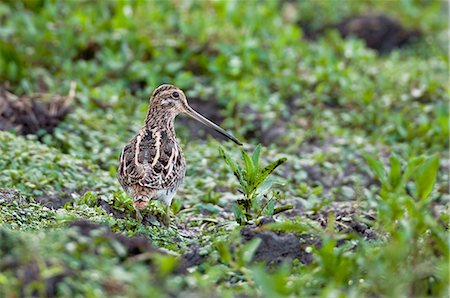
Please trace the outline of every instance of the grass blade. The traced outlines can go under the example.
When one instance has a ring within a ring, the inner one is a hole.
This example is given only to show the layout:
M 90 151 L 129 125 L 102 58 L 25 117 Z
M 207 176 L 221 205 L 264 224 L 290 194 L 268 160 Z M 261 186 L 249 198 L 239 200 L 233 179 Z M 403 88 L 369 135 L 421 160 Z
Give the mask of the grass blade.
M 416 188 L 416 194 L 419 199 L 423 200 L 427 198 L 433 190 L 439 166 L 439 156 L 436 154 L 429 158 L 422 164 L 418 168 L 413 177 L 415 182 Z

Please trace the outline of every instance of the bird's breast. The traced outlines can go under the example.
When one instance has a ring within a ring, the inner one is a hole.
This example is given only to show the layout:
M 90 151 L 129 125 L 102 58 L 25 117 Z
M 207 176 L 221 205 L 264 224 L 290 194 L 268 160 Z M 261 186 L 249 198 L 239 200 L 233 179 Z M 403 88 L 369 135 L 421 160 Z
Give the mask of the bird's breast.
M 179 185 L 183 179 L 185 174 L 185 160 L 180 147 L 176 140 L 174 132 L 163 129 L 144 127 L 122 151 L 119 170 L 119 179 L 123 185 L 132 185 L 136 184 L 153 189 L 168 189 Z

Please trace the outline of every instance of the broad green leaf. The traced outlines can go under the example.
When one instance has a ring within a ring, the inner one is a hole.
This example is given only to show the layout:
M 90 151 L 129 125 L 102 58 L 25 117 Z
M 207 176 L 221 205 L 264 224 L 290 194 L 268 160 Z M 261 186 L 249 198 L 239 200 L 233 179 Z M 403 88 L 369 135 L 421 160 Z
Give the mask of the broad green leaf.
M 251 204 L 253 209 L 258 210 L 261 208 L 261 203 L 264 196 L 261 194 L 257 194 L 257 195 L 253 197 L 252 204 Z
M 391 185 L 394 190 L 398 187 L 401 180 L 401 162 L 398 156 L 394 154 L 392 154 L 390 158 L 390 174 L 389 178 L 390 184 Z
M 283 205 L 285 206 L 278 207 L 274 209 L 273 214 L 274 215 L 290 210 L 294 208 L 294 206 L 292 205 Z
M 382 184 L 384 186 L 388 185 L 388 181 L 387 174 L 384 167 L 383 163 L 379 160 L 368 154 L 363 154 L 363 155 L 372 171 Z
M 241 225 L 245 223 L 246 222 L 244 213 L 242 211 L 240 206 L 236 203 L 235 202 L 232 206 L 232 211 L 234 216 L 237 223 Z
M 311 221 L 309 220 L 305 220 L 305 222 L 293 222 L 289 220 L 286 220 L 286 221 L 270 223 L 266 225 L 263 226 L 264 229 L 276 231 L 294 232 L 301 233 L 315 233 L 318 231 L 323 231 L 323 228 L 316 222 Z
M 335 217 L 334 213 L 330 212 L 327 217 L 327 223 L 326 230 L 329 234 L 333 234 L 335 230 Z
M 436 154 L 429 158 L 417 168 L 413 175 L 416 187 L 416 194 L 419 199 L 422 200 L 426 199 L 432 191 L 434 187 L 435 182 L 439 167 L 439 156 Z
M 261 293 L 265 294 L 261 297 L 281 298 L 284 297 L 288 297 L 288 295 L 279 293 L 277 289 L 280 285 L 277 285 L 275 280 L 273 274 L 269 273 L 267 269 L 263 266 L 259 266 L 252 269 L 252 276 L 255 281 L 256 286 L 260 289 Z M 283 276 L 285 278 L 279 283 L 282 285 L 287 286 L 287 278 Z
M 263 169 L 260 174 L 258 178 L 257 185 L 261 184 L 267 177 L 269 175 L 279 166 L 284 163 L 287 159 L 288 158 L 281 158 L 276 161 L 270 164 Z
M 275 207 L 275 203 L 276 203 L 275 199 L 270 199 L 264 209 L 264 214 L 269 215 L 267 216 L 272 216 L 274 213 Z
M 234 162 L 229 155 L 225 152 L 224 148 L 220 146 L 219 149 L 219 153 L 226 163 L 230 168 L 233 172 L 236 172 L 236 166 Z
M 420 156 L 409 161 L 407 165 L 406 169 L 403 174 L 401 180 L 400 186 L 403 188 L 405 187 L 412 174 L 414 173 L 419 165 L 422 164 L 425 159 L 424 157 Z
M 224 241 L 218 241 L 214 243 L 217 250 L 218 251 L 222 262 L 226 264 L 230 264 L 232 260 L 232 257 L 230 252 L 229 245 Z
M 158 269 L 157 271 L 159 275 L 164 277 L 165 276 L 173 271 L 178 263 L 178 258 L 175 256 L 170 255 L 166 255 L 154 254 L 152 259 L 155 263 Z
M 252 259 L 254 255 L 262 240 L 261 238 L 254 238 L 248 242 L 244 244 L 242 248 L 240 248 L 239 253 L 242 259 L 243 263 L 242 265 L 249 263 Z
M 245 179 L 248 183 L 250 187 L 252 187 L 255 180 L 254 178 L 255 174 L 255 168 L 253 163 L 251 159 L 248 155 L 243 149 L 242 152 L 242 157 L 244 161 L 245 165 Z
M 275 178 L 269 177 L 263 181 L 259 186 L 257 192 L 258 192 L 258 196 L 261 196 L 267 193 L 273 185 L 277 183 L 278 182 L 274 179 Z
M 424 219 L 431 233 L 434 237 L 433 238 L 436 244 L 445 255 L 446 260 L 447 259 L 449 258 L 450 248 L 450 244 L 448 240 L 448 232 L 446 229 L 442 229 L 442 227 L 440 223 L 433 216 L 427 215 Z
M 259 170 L 259 163 L 261 151 L 261 144 L 258 144 L 254 151 L 252 155 L 252 160 L 255 167 Z
M 241 167 L 236 163 L 232 160 L 228 153 L 227 154 L 223 148 L 224 147 L 219 147 L 219 153 L 231 170 L 238 180 L 245 193 L 248 189 L 248 185 L 245 180 L 243 176 Z

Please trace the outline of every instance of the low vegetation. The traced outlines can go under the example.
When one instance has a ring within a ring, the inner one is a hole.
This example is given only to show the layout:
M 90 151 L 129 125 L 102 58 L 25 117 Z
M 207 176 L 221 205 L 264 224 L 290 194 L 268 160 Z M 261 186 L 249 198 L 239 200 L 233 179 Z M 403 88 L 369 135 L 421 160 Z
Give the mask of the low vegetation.
M 260 1 L 256 6 L 254 1 L 103 1 L 95 2 L 30 0 L 0 2 L 0 282 L 0 297 L 314 297 L 445 297 L 449 290 L 449 139 L 447 2 L 433 1 Z M 182 116 L 176 119 L 177 133 L 188 164 L 186 177 L 171 205 L 171 227 L 160 225 L 157 215 L 165 212 L 162 205 L 154 201 L 138 221 L 130 198 L 124 193 L 115 177 L 120 150 L 143 123 L 151 91 L 161 83 L 171 83 L 185 90 L 191 104 L 242 140 L 243 149 L 214 137 Z M 341 30 L 353 17 L 367 25 L 374 15 L 386 33 L 412 37 L 377 46 Z

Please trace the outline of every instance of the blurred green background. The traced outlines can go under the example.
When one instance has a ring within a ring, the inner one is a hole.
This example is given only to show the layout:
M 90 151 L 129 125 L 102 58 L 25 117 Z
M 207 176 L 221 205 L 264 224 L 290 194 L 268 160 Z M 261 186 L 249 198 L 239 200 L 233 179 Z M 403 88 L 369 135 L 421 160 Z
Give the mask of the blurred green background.
M 50 133 L 42 129 L 24 137 L 15 134 L 16 128 L 0 134 L 0 187 L 16 189 L 29 203 L 13 203 L 0 200 L 0 257 L 26 256 L 32 250 L 22 243 L 30 236 L 39 244 L 39 261 L 50 277 L 63 270 L 79 273 L 65 279 L 56 292 L 62 296 L 75 295 L 97 297 L 107 294 L 140 297 L 155 293 L 162 295 L 249 296 L 275 297 L 312 295 L 334 297 L 389 296 L 443 296 L 448 288 L 448 246 L 444 240 L 448 221 L 449 117 L 448 94 L 448 2 L 435 0 L 287 1 L 189 1 L 18 1 L 9 0 L 0 2 L 0 87 L 21 99 L 37 93 L 45 102 L 47 96 L 68 94 L 72 81 L 77 85 L 71 111 Z M 233 262 L 228 262 L 220 242 L 233 247 L 237 230 L 228 204 L 238 198 L 237 183 L 218 155 L 219 141 L 234 157 L 240 154 L 233 144 L 215 140 L 188 119 L 181 116 L 176 121 L 177 132 L 188 163 L 187 177 L 174 202 L 173 211 L 179 219 L 178 227 L 167 230 L 139 223 L 126 216 L 116 217 L 103 210 L 105 206 L 122 214 L 132 210 L 129 199 L 125 196 L 115 178 L 119 151 L 143 124 L 151 91 L 162 83 L 174 84 L 185 91 L 193 107 L 234 134 L 246 144 L 244 148 L 251 152 L 258 143 L 264 144 L 262 160 L 269 161 L 284 156 L 289 159 L 275 174 L 285 186 L 277 188 L 279 199 L 294 206 L 300 217 L 279 216 L 278 220 L 301 225 L 305 215 L 337 202 L 357 203 L 361 210 L 377 210 L 392 220 L 378 219 L 368 225 L 380 234 L 374 242 L 354 236 L 359 247 L 340 244 L 339 233 L 321 234 L 311 228 L 300 232 L 314 234 L 324 244 L 321 249 L 313 248 L 313 264 L 286 263 L 268 269 L 250 262 L 243 247 L 241 259 L 233 249 Z M 156 245 L 183 254 L 189 247 L 200 246 L 208 261 L 181 276 L 172 270 L 172 259 L 166 256 L 151 262 L 163 273 L 148 272 L 145 263 L 124 264 L 108 239 L 96 240 L 101 252 L 77 238 L 66 237 L 67 223 L 76 218 L 86 218 L 109 225 L 113 231 L 131 235 L 144 235 Z M 406 192 L 400 195 L 384 185 L 376 171 L 373 175 L 363 155 L 371 156 L 389 169 L 393 154 L 400 159 L 404 171 L 409 161 L 420 156 L 440 156 L 439 169 L 434 190 L 424 205 L 412 199 L 417 183 L 409 182 Z M 343 29 L 354 16 L 367 16 L 356 27 L 365 29 L 366 35 L 374 38 L 378 29 L 386 33 L 378 41 L 402 44 L 380 53 L 354 34 L 343 34 Z M 25 281 L 18 273 L 0 261 L 0 293 L 12 298 Z M 110 271 L 120 290 L 109 292 L 106 281 Z M 45 296 L 47 289 L 38 283 L 27 288 Z M 406 216 L 404 196 L 411 196 L 411 208 Z M 212 218 L 209 226 L 192 220 L 199 217 Z M 55 211 L 42 206 L 48 202 L 60 201 Z M 388 18 L 373 24 L 369 16 L 381 16 Z M 379 199 L 387 193 L 395 194 L 395 199 Z M 410 35 L 416 37 L 403 44 L 404 38 Z M 147 284 L 140 284 L 142 273 Z

